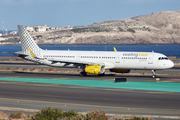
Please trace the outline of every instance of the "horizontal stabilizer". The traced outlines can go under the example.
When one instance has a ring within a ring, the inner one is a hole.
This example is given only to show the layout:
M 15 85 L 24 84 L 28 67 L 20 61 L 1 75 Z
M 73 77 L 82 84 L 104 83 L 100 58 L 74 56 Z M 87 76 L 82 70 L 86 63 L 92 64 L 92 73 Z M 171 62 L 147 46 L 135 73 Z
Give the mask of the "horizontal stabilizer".
M 3 53 L 13 54 L 19 57 L 25 57 L 30 55 L 22 53 L 15 52 L 17 53 L 5 52 Z

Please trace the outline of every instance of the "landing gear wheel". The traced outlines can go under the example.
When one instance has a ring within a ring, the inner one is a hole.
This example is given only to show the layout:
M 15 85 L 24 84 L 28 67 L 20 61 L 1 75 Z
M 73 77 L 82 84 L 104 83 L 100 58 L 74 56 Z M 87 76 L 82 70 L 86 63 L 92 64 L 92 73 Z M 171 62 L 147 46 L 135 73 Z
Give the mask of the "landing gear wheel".
M 156 78 L 156 75 L 153 75 L 152 78 Z
M 155 70 L 152 70 L 152 75 L 153 73 L 152 78 L 156 78 L 156 75 Z
M 104 73 L 102 74 L 98 74 L 98 76 L 104 76 L 106 74 Z
M 85 77 L 83 76 L 87 76 L 87 73 L 85 72 L 80 72 L 80 76 Z

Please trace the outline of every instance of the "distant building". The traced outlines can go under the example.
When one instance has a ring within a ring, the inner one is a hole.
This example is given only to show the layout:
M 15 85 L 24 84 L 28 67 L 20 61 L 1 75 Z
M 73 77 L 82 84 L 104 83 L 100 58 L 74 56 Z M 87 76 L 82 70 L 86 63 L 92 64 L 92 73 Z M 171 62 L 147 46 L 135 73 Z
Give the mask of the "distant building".
M 35 26 L 27 26 L 26 29 L 30 32 L 44 32 L 52 28 L 46 25 L 42 26 L 40 26 L 36 25 L 38 26 L 33 27 Z
M 51 30 L 55 30 L 57 28 L 53 27 L 52 26 Z
M 52 28 L 46 25 L 43 26 L 46 28 L 46 31 L 51 29 Z
M 8 31 L 9 30 L 5 29 L 5 35 L 8 35 Z
M 2 33 L 0 33 L 0 36 L 2 36 Z
M 0 41 L 4 41 L 5 39 L 6 38 L 0 37 Z
M 73 26 L 68 25 L 67 28 L 69 29 L 73 29 Z
M 63 27 L 59 27 L 56 29 L 61 30 L 63 29 Z
M 17 31 L 11 31 L 12 32 L 8 33 L 14 35 L 17 34 Z
M 30 26 L 27 26 L 26 28 L 28 32 L 35 32 L 34 27 Z
M 35 26 L 34 29 L 36 32 L 45 32 L 46 30 L 46 26 Z

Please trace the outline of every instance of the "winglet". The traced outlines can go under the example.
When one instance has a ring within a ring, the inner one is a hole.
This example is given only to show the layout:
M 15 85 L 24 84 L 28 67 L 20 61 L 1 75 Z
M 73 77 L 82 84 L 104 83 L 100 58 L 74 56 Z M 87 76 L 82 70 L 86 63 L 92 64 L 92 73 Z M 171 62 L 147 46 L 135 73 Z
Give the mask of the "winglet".
M 113 48 L 116 53 L 117 51 L 115 47 L 114 46 Z
M 28 48 L 30 52 L 32 57 L 35 58 L 36 57 L 33 53 L 29 47 Z

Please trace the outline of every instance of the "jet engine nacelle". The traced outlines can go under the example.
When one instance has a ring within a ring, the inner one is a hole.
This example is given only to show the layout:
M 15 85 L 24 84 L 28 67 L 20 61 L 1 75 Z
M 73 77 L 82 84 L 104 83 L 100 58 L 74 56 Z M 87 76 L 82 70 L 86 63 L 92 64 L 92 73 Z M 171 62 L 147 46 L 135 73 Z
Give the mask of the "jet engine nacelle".
M 132 70 L 120 69 L 110 69 L 111 72 L 122 73 L 128 73 Z
M 90 65 L 92 66 L 87 66 L 85 67 L 85 71 L 86 73 L 95 74 L 103 74 L 105 71 L 104 66 L 98 65 Z

